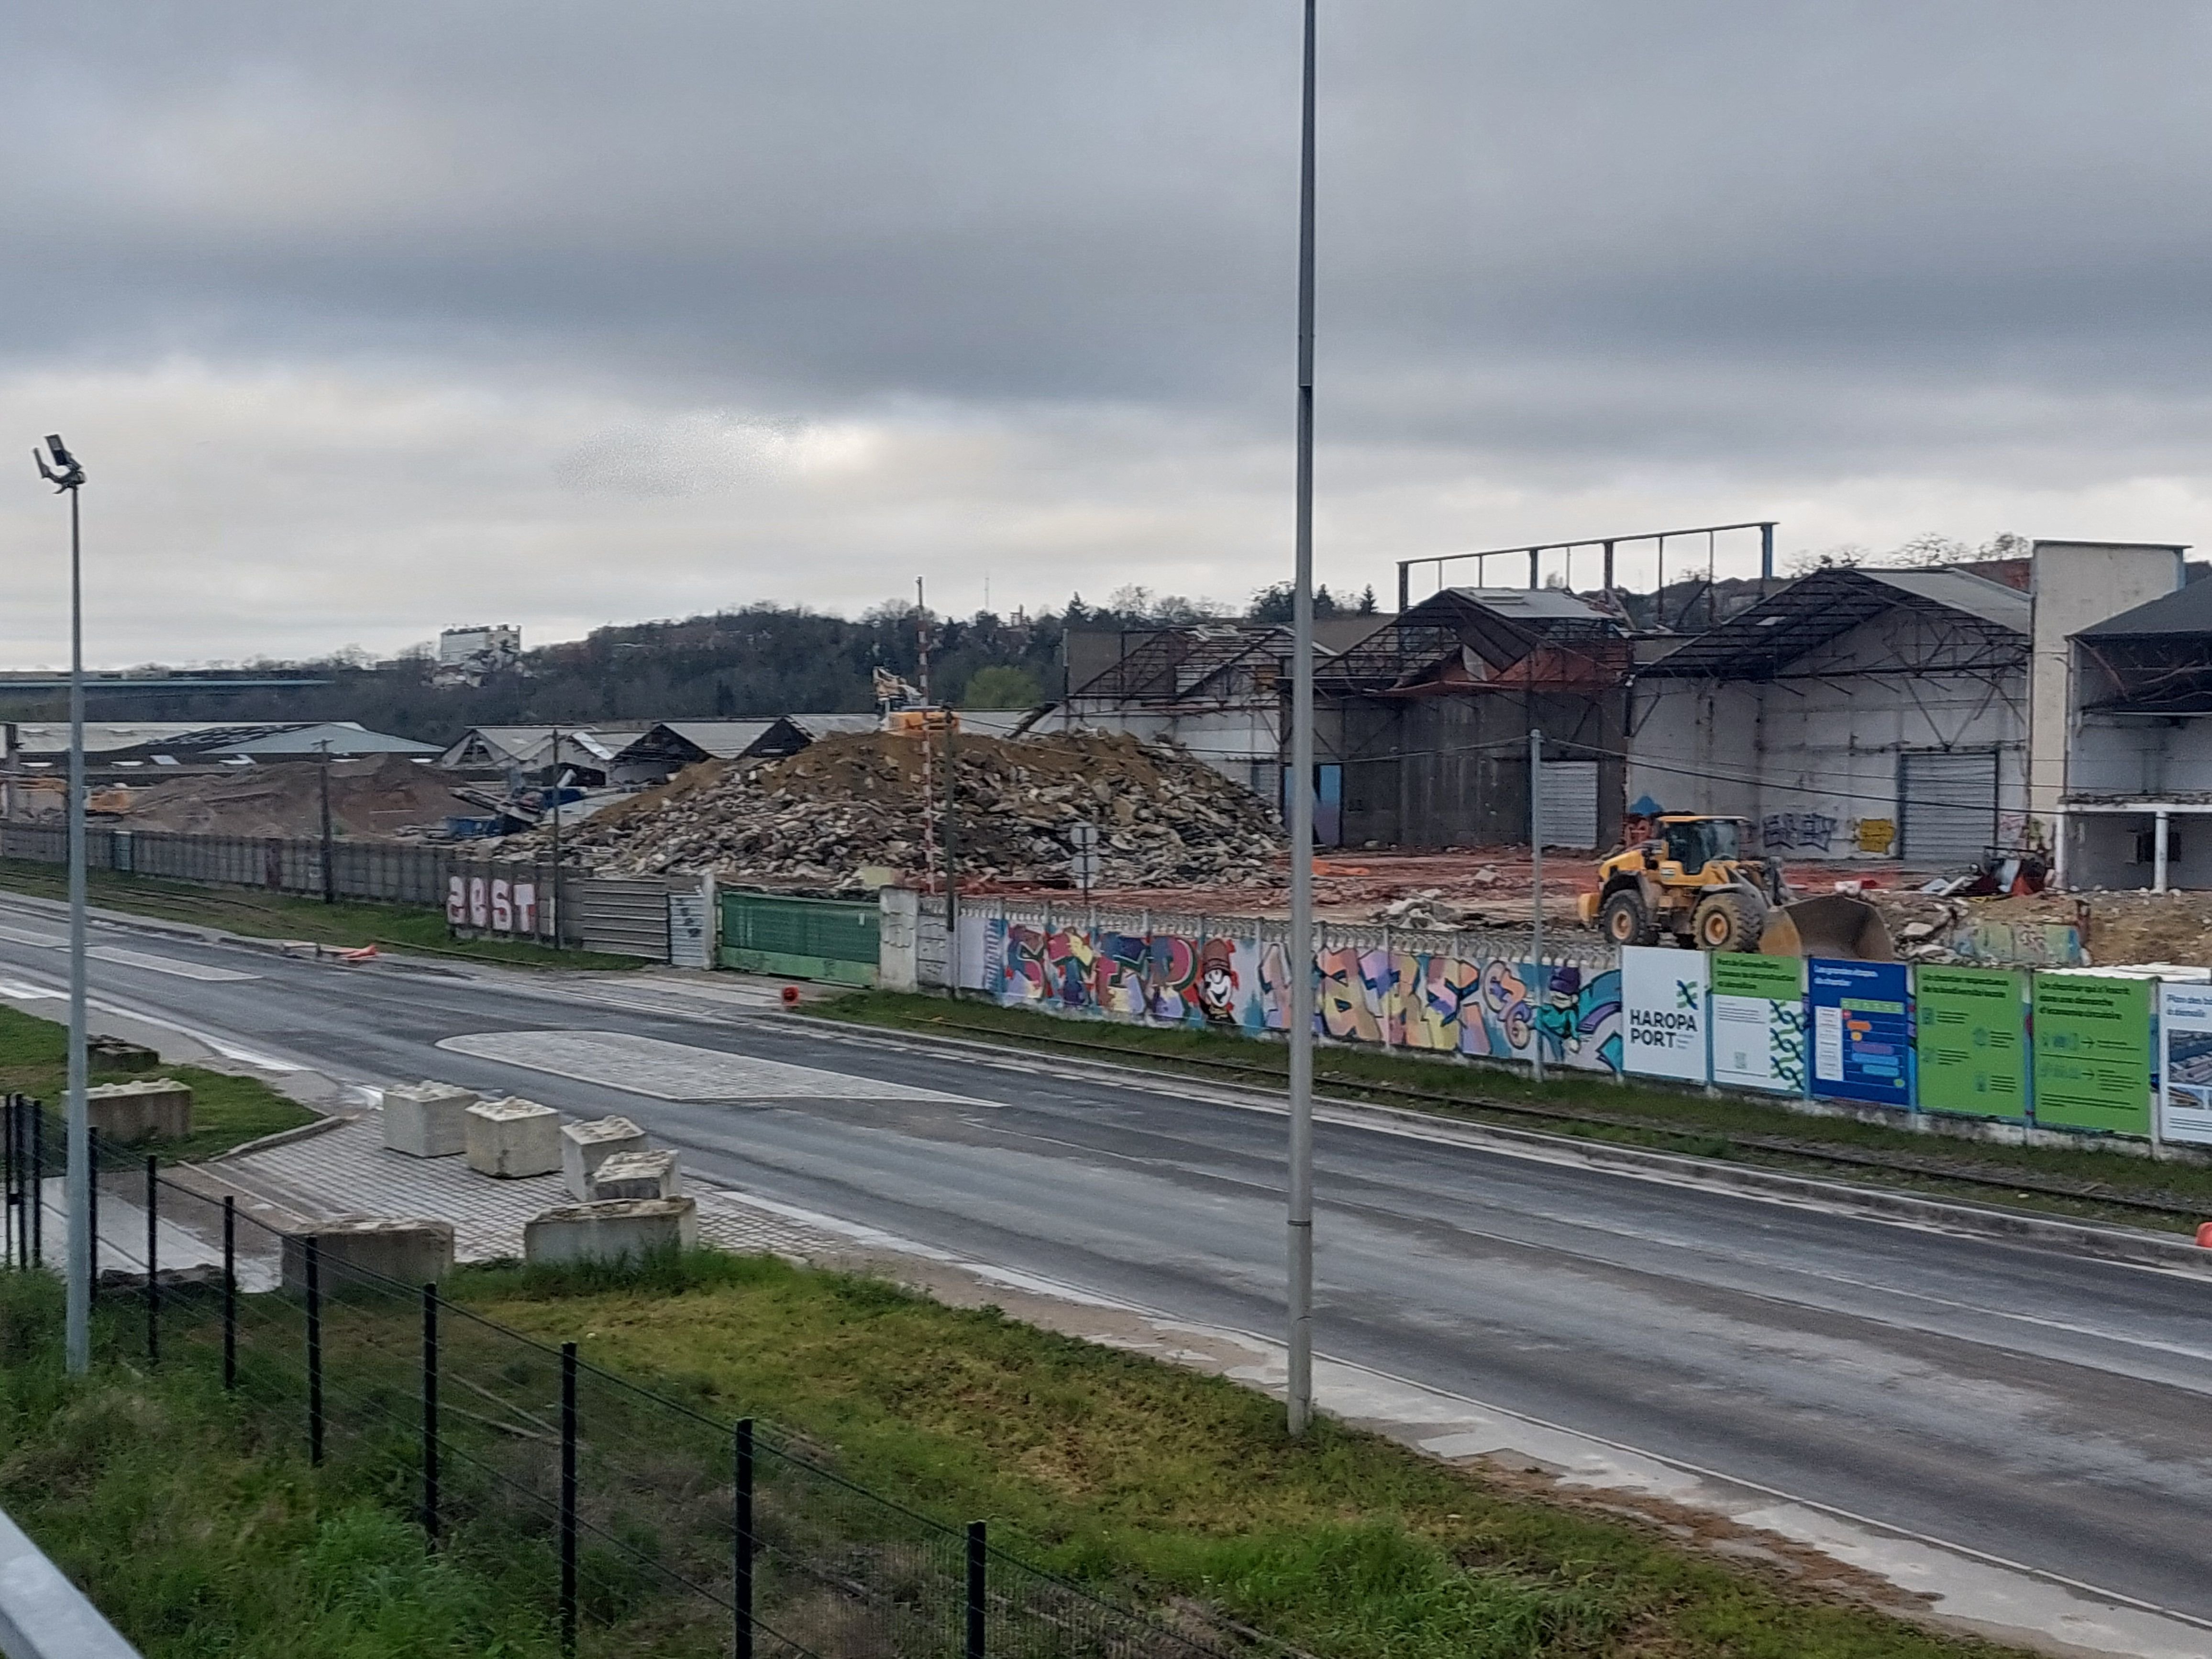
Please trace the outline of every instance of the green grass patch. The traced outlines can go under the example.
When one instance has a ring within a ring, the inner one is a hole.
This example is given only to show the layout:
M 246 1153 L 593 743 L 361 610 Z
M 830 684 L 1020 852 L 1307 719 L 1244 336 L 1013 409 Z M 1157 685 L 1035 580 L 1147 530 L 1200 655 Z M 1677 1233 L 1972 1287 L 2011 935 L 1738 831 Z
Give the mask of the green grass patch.
M 193 1134 L 183 1139 L 142 1143 L 132 1152 L 158 1155 L 165 1163 L 204 1158 L 255 1139 L 311 1122 L 316 1115 L 257 1079 L 185 1066 L 163 1066 L 154 1073 L 91 1072 L 91 1083 L 129 1081 L 134 1076 L 156 1075 L 177 1079 L 193 1088 Z M 0 1091 L 21 1093 L 45 1101 L 54 1115 L 52 1133 L 58 1133 L 66 1085 L 66 1026 L 10 1008 L 0 1006 Z
M 467 1556 L 428 1554 L 422 1534 L 372 1481 L 310 1469 L 305 1455 L 200 1369 L 176 1366 L 150 1376 L 111 1362 L 79 1383 L 64 1379 L 52 1334 L 59 1322 L 60 1285 L 44 1274 L 19 1274 L 0 1287 L 0 1503 L 149 1659 L 550 1659 L 557 1652 L 543 1598 L 528 1599 Z
M 473 1271 L 457 1280 L 455 1293 L 483 1314 L 550 1340 L 580 1338 L 585 1356 L 727 1419 L 751 1413 L 805 1436 L 843 1475 L 946 1520 L 988 1517 L 1000 1540 L 1031 1560 L 1156 1610 L 1192 1599 L 1325 1659 L 1408 1659 L 1607 1655 L 1626 1659 L 1887 1659 L 1994 1652 L 1680 1547 L 1652 1528 L 1431 1461 L 1386 1438 L 1322 1419 L 1302 1442 L 1284 1437 L 1279 1404 L 1234 1383 L 1026 1326 L 992 1310 L 957 1310 L 878 1281 L 801 1269 L 770 1258 L 696 1254 L 640 1273 Z
M 1696 1552 L 1650 1526 L 1425 1458 L 1390 1441 L 1324 1419 L 1301 1442 L 1284 1437 L 1277 1404 L 1235 1384 L 1014 1322 L 994 1310 L 957 1310 L 876 1280 L 702 1251 L 625 1270 L 466 1269 L 448 1287 L 464 1307 L 550 1342 L 579 1340 L 586 1361 L 646 1382 L 719 1423 L 750 1413 L 835 1474 L 951 1523 L 987 1518 L 1000 1548 L 1191 1629 L 1194 1607 L 1216 1644 L 1236 1650 L 1240 1625 L 1322 1659 L 1951 1659 L 2010 1651 L 1945 1637 L 1776 1572 Z M 331 1460 L 315 1470 L 302 1457 L 295 1306 L 254 1296 L 240 1392 L 221 1391 L 206 1301 L 173 1312 L 160 1370 L 143 1370 L 131 1298 L 100 1304 L 93 1376 L 73 1383 L 59 1375 L 59 1286 L 35 1273 L 0 1278 L 0 1501 L 151 1658 L 547 1655 L 553 1565 L 543 1521 L 522 1526 L 452 1492 L 443 1545 L 431 1555 L 412 1519 L 411 1302 L 335 1301 L 325 1311 L 333 1425 Z M 660 1559 L 687 1564 L 684 1539 L 726 1524 L 727 1472 L 662 1430 L 688 1419 L 623 1414 L 629 1393 L 594 1382 L 583 1398 L 587 1501 L 611 1469 L 623 1504 L 614 1526 Z M 545 1474 L 552 1357 L 449 1314 L 447 1395 L 458 1429 L 501 1416 L 521 1429 L 474 1450 Z M 727 1651 L 726 1615 L 618 1570 L 594 1541 L 586 1563 L 585 1655 L 703 1655 Z M 781 1537 L 812 1537 L 832 1577 L 930 1571 L 957 1602 L 958 1553 L 890 1541 L 847 1488 L 763 1480 L 764 1504 Z M 778 1604 L 783 1627 L 826 1659 L 882 1659 L 910 1650 L 815 1580 Z M 1005 1627 L 996 1659 L 1073 1651 L 1035 1624 Z M 1142 1638 L 1125 1653 L 1171 1659 L 1182 1648 Z M 459 1489 L 471 1465 L 455 1455 L 447 1474 Z M 727 1442 L 711 1421 L 696 1426 L 710 1448 Z
M 2140 1228 L 2188 1232 L 2212 1212 L 2212 1165 L 2096 1149 L 2020 1146 L 1960 1139 L 1841 1117 L 1802 1114 L 1747 1099 L 1557 1069 L 1541 1085 L 1524 1071 L 1324 1044 L 1316 1048 L 1316 1079 L 1334 1097 L 1436 1113 L 1439 1115 L 1759 1165 L 1843 1182 Z M 1148 1027 L 1109 1020 L 1079 1020 L 972 1000 L 866 990 L 805 1006 L 804 1013 L 854 1023 L 1019 1046 L 1265 1088 L 1286 1072 L 1284 1044 L 1188 1027 Z M 1900 1166 L 1867 1170 L 1754 1143 L 1780 1139 L 1814 1151 L 1868 1152 L 1900 1161 Z M 2039 1193 L 1957 1178 L 1962 1173 L 2008 1180 L 2023 1176 L 2077 1188 L 2078 1194 Z M 2106 1201 L 2106 1197 L 2142 1197 L 2194 1206 L 2187 1216 L 2163 1215 Z M 1543 1121 L 1486 1105 L 1539 1105 L 1609 1121 Z M 1224 1060 L 1259 1068 L 1261 1075 L 1243 1075 L 1197 1063 Z M 1056 1048 L 1052 1038 L 1097 1044 L 1108 1053 Z M 1411 1099 L 1378 1086 L 1413 1090 L 1439 1098 Z
M 95 906 L 166 920 L 191 922 L 251 937 L 301 939 L 350 949 L 374 943 L 440 955 L 526 966 L 601 971 L 632 970 L 641 965 L 634 958 L 581 951 L 559 951 L 527 942 L 454 939 L 441 908 L 350 900 L 326 905 L 315 899 L 253 888 L 215 885 L 106 871 L 88 872 L 88 893 Z M 62 866 L 19 860 L 0 860 L 0 889 L 54 898 L 66 896 L 66 877 Z

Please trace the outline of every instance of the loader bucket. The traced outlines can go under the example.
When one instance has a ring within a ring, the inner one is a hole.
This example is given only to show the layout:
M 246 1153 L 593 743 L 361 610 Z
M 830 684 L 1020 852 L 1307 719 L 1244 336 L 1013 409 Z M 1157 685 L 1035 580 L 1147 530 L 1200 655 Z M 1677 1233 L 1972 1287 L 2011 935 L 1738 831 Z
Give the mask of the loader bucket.
M 1817 896 L 1778 907 L 1769 915 L 1758 947 L 1763 954 L 1883 962 L 1896 960 L 1893 942 L 1879 911 L 1871 903 L 1844 893 Z

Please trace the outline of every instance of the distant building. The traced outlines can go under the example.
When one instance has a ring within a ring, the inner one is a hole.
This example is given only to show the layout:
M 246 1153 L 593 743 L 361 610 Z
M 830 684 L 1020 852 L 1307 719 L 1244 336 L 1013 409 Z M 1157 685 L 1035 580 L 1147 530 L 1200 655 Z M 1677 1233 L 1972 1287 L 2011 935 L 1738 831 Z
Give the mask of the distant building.
M 521 634 L 519 627 L 503 624 L 443 629 L 439 637 L 434 683 L 443 685 L 477 684 L 491 673 L 519 665 L 521 653 Z

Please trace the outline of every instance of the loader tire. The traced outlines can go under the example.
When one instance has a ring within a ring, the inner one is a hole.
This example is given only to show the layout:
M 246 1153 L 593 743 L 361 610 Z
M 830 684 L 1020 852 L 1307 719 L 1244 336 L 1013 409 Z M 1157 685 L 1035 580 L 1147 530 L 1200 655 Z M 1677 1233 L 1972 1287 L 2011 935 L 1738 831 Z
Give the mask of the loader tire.
M 1606 938 L 1617 946 L 1654 945 L 1658 939 L 1658 928 L 1647 911 L 1639 894 L 1631 888 L 1614 892 L 1606 902 L 1600 916 L 1600 927 Z
M 1692 915 L 1692 935 L 1697 947 L 1709 951 L 1756 952 L 1764 920 L 1740 893 L 1724 892 L 1708 896 L 1698 903 Z

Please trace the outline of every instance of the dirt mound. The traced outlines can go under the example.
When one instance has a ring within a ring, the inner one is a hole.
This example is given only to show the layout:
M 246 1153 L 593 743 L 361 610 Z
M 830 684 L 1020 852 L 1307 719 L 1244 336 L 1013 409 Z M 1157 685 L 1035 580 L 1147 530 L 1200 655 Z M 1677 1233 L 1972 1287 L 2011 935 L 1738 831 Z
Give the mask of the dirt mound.
M 313 760 L 241 768 L 222 775 L 179 777 L 129 790 L 128 811 L 101 813 L 99 821 L 114 827 L 138 830 L 252 836 L 306 837 L 320 834 L 320 763 Z M 450 793 L 445 775 L 401 755 L 331 762 L 331 796 L 335 833 L 353 839 L 388 839 L 409 829 L 441 827 L 446 817 L 479 812 Z
M 1103 885 L 1194 882 L 1263 884 L 1281 849 L 1274 816 L 1255 795 L 1180 750 L 1119 736 L 1054 733 L 1024 741 L 963 736 L 957 740 L 957 784 L 951 820 L 963 882 L 1066 882 L 1075 825 L 1096 825 Z M 592 866 L 611 876 L 712 869 L 735 878 L 767 884 L 856 888 L 863 865 L 917 876 L 924 871 L 923 744 L 915 737 L 865 734 L 830 737 L 786 759 L 747 765 L 708 762 L 564 834 L 564 844 Z M 932 744 L 931 798 L 942 822 L 945 757 L 941 740 Z

